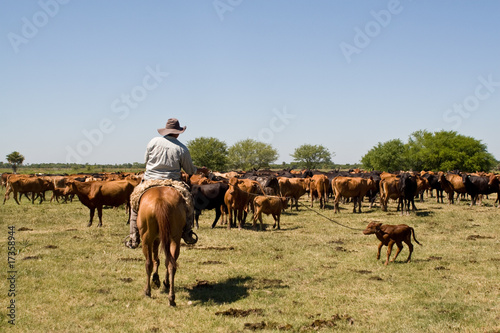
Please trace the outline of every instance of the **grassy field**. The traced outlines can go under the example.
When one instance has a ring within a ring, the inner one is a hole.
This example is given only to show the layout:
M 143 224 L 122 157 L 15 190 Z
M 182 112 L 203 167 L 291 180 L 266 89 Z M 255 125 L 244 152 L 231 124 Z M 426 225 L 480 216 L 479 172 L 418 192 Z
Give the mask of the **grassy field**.
M 144 259 L 140 248 L 133 250 L 123 247 L 123 239 L 128 233 L 125 209 L 105 209 L 103 216 L 103 228 L 87 227 L 88 209 L 77 201 L 67 204 L 47 203 L 33 205 L 24 199 L 19 207 L 11 198 L 0 209 L 2 263 L 0 331 L 39 332 L 243 332 L 253 330 L 265 332 L 281 331 L 298 332 L 316 331 L 369 332 L 500 332 L 500 238 L 499 209 L 493 207 L 493 196 L 481 207 L 468 208 L 468 200 L 452 206 L 435 203 L 434 198 L 417 204 L 418 213 L 403 217 L 395 212 L 395 203 L 389 205 L 389 213 L 363 205 L 363 214 L 353 214 L 351 205 L 344 205 L 340 214 L 333 215 L 333 202 L 321 213 L 339 223 L 361 230 L 371 221 L 393 224 L 405 223 L 413 227 L 422 246 L 415 244 L 412 263 L 404 263 L 409 253 L 406 245 L 395 263 L 384 266 L 385 246 L 380 260 L 376 260 L 377 241 L 374 235 L 364 236 L 361 231 L 346 228 L 320 216 L 305 206 L 308 202 L 304 196 L 299 212 L 289 211 L 282 216 L 282 231 L 272 230 L 272 217 L 263 217 L 268 229 L 260 233 L 250 229 L 228 231 L 224 226 L 210 227 L 214 213 L 206 212 L 201 216 L 198 245 L 182 247 L 176 279 L 177 308 L 169 307 L 167 295 L 153 289 L 151 299 L 143 296 L 145 280 Z M 8 263 L 8 239 L 10 226 L 15 228 L 15 261 L 12 268 Z M 9 303 L 15 301 L 15 325 L 9 324 Z M 16 271 L 14 285 L 8 279 L 10 270 Z M 16 296 L 7 296 L 12 285 Z M 165 270 L 163 265 L 159 270 L 162 280 Z

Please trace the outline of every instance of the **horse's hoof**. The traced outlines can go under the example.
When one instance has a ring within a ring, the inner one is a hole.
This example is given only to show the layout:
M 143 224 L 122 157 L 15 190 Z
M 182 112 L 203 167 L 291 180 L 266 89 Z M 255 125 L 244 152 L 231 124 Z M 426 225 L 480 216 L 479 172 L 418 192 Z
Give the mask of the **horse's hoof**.
M 152 280 L 153 284 L 153 288 L 156 289 L 158 289 L 159 288 L 161 284 L 160 282 L 159 275 L 155 273 L 153 276 Z

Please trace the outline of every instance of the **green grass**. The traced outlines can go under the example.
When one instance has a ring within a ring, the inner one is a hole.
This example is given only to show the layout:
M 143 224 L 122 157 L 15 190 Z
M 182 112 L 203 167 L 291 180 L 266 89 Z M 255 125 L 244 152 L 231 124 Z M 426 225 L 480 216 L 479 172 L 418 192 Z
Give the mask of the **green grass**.
M 390 204 L 388 213 L 377 208 L 369 209 L 365 202 L 362 214 L 352 214 L 352 205 L 341 205 L 341 213 L 334 215 L 332 202 L 321 213 L 341 224 L 362 230 L 372 220 L 390 224 L 404 223 L 413 226 L 421 246 L 416 244 L 411 263 L 404 263 L 409 253 L 406 245 L 395 263 L 384 266 L 385 246 L 380 260 L 376 260 L 377 241 L 374 235 L 364 236 L 361 231 L 348 229 L 321 217 L 302 205 L 299 212 L 286 212 L 281 219 L 282 231 L 271 230 L 272 218 L 265 215 L 266 231 L 228 230 L 222 225 L 211 230 L 214 212 L 205 212 L 201 215 L 198 245 L 182 247 L 176 279 L 176 308 L 169 307 L 167 295 L 153 289 L 151 298 L 144 297 L 145 273 L 142 249 L 131 250 L 123 246 L 123 238 L 129 233 L 124 209 L 106 209 L 103 214 L 103 228 L 87 227 L 88 209 L 76 201 L 69 204 L 44 203 L 31 205 L 25 198 L 19 207 L 11 198 L 0 209 L 0 241 L 3 257 L 0 293 L 7 296 L 7 248 L 8 226 L 16 226 L 16 248 L 20 251 L 16 258 L 16 326 L 8 325 L 7 308 L 9 297 L 3 297 L 0 319 L 0 332 L 8 328 L 21 332 L 98 332 L 109 331 L 132 332 L 244 332 L 253 329 L 265 332 L 281 331 L 404 332 L 500 332 L 500 278 L 499 209 L 493 207 L 493 199 L 485 200 L 486 206 L 469 208 L 467 200 L 457 205 L 436 204 L 432 198 L 423 203 L 416 202 L 418 213 L 403 217 L 395 212 L 395 204 Z M 163 280 L 165 269 L 162 264 L 159 274 Z M 305 196 L 301 203 L 309 204 Z

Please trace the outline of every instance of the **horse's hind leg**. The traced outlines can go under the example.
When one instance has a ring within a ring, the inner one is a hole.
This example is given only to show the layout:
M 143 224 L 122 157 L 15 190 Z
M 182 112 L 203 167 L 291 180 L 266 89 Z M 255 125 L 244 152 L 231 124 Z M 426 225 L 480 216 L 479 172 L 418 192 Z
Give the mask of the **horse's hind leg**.
M 153 271 L 154 271 L 152 280 L 153 282 L 153 288 L 155 289 L 159 288 L 161 284 L 158 272 L 159 264 L 159 247 L 160 241 L 161 240 L 157 239 L 154 242 L 153 249 L 154 261 L 153 266 L 154 264 Z
M 151 275 L 153 270 L 153 266 L 152 251 L 150 242 L 147 242 L 143 241 L 143 252 L 146 259 L 145 268 L 146 268 L 147 280 L 146 286 L 144 292 L 145 295 L 149 297 L 151 296 L 151 287 L 150 283 Z
M 178 258 L 180 250 L 180 242 L 179 244 L 172 242 L 169 247 L 168 246 L 169 250 L 166 254 L 165 264 L 167 269 L 166 272 L 165 281 L 163 282 L 164 286 L 164 292 L 168 292 L 168 297 L 170 306 L 176 306 L 175 298 L 174 285 L 174 279 L 176 271 L 176 259 Z

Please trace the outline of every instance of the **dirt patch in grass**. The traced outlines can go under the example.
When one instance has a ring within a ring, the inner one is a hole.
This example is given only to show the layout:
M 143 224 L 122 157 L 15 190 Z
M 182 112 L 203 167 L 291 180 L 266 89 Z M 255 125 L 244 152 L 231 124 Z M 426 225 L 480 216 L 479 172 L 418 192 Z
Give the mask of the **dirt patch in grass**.
M 223 262 L 219 261 L 214 261 L 208 260 L 210 261 L 206 261 L 199 264 L 204 265 L 212 265 L 223 264 Z
M 449 269 L 443 266 L 438 266 L 433 269 L 437 270 L 449 270 Z
M 142 261 L 146 259 L 142 258 L 118 258 L 118 260 L 123 261 L 129 262 L 132 261 Z
M 20 227 L 22 228 L 17 229 L 17 231 L 33 231 L 33 229 L 25 227 Z
M 355 252 L 357 251 L 349 250 L 341 246 L 337 246 L 335 249 L 336 251 L 343 252 Z
M 273 322 L 269 322 L 261 321 L 263 322 L 253 323 L 245 323 L 244 326 L 245 329 L 254 331 L 267 329 L 284 331 L 289 330 L 293 330 L 293 326 L 289 324 L 278 324 Z
M 377 276 L 373 276 L 368 279 L 370 280 L 379 281 L 383 281 L 383 279 L 381 277 Z
M 223 251 L 230 251 L 235 250 L 235 247 L 231 246 L 227 247 L 220 247 L 212 246 L 202 247 L 198 247 L 190 246 L 192 247 L 188 247 L 188 249 L 201 250 L 206 250 Z
M 474 241 L 478 239 L 494 239 L 494 237 L 489 236 L 475 235 L 471 235 L 466 238 L 468 240 L 474 240 Z
M 308 329 L 318 330 L 324 328 L 331 328 L 337 326 L 337 322 L 344 320 L 345 321 L 350 325 L 354 325 L 354 319 L 350 316 L 346 314 L 347 315 L 341 315 L 335 314 L 337 315 L 333 315 L 330 319 L 318 319 L 314 320 L 311 324 L 302 328 L 302 330 L 310 330 Z
M 264 313 L 263 309 L 251 309 L 245 310 L 230 308 L 230 309 L 223 311 L 217 312 L 214 314 L 219 315 L 235 317 L 246 317 L 253 314 L 258 315 L 263 315 Z
M 58 247 L 59 246 L 52 245 L 48 245 L 43 248 L 50 249 L 57 249 Z
M 23 260 L 36 260 L 41 259 L 41 256 L 39 255 L 36 255 L 32 256 L 27 256 L 22 259 Z
M 133 282 L 133 279 L 129 277 L 125 278 L 119 278 L 119 280 L 125 283 L 129 283 Z

